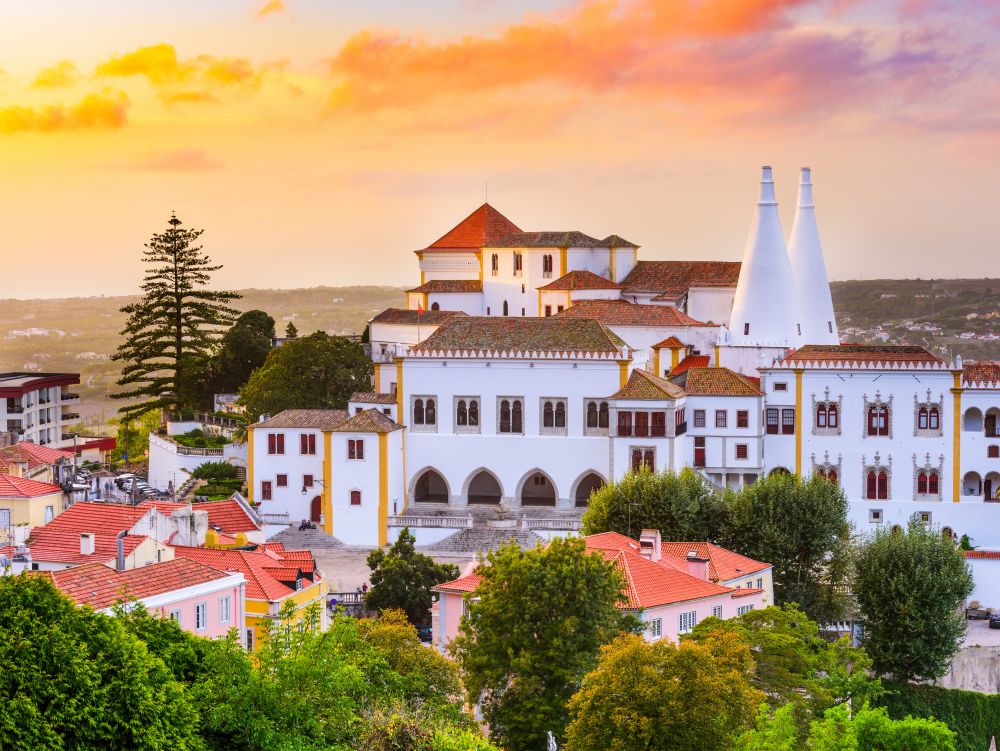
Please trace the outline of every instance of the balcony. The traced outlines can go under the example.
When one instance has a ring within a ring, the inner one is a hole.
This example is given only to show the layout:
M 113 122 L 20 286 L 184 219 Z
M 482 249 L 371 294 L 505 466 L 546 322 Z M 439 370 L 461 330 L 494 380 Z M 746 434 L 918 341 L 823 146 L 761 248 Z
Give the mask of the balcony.
M 76 393 L 66 392 L 62 392 L 62 401 L 75 401 L 80 399 L 80 395 Z
M 76 421 L 80 419 L 80 414 L 73 412 L 66 412 L 62 414 L 61 419 L 64 421 Z
M 7 414 L 22 414 L 25 409 L 22 405 L 12 405 L 8 404 L 6 410 Z

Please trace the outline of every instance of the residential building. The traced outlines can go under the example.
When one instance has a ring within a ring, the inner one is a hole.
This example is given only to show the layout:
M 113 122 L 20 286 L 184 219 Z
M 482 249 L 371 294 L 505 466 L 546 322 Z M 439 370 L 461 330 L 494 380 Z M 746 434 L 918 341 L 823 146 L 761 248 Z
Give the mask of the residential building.
M 0 372 L 0 435 L 6 436 L 7 443 L 15 443 L 25 439 L 38 445 L 60 448 L 71 446 L 73 442 L 70 427 L 79 421 L 79 395 L 69 390 L 70 386 L 80 383 L 80 374 L 31 372 Z
M 61 487 L 51 483 L 8 474 L 0 474 L 0 545 L 18 545 L 26 540 L 33 530 L 51 521 L 64 510 L 64 495 Z

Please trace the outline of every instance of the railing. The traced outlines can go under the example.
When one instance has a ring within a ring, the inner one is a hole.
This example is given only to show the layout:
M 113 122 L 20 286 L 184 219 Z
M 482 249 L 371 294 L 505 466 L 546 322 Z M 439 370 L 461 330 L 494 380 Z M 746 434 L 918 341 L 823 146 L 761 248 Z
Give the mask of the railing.
M 474 525 L 472 516 L 461 517 L 444 515 L 427 516 L 423 515 L 399 515 L 388 517 L 388 527 L 434 528 L 444 528 L 457 529 L 472 528 Z
M 173 422 L 198 422 L 204 425 L 211 425 L 231 430 L 236 430 L 240 427 L 241 423 L 238 419 L 221 417 L 210 413 L 196 412 L 194 413 L 188 413 L 190 416 L 180 413 L 166 413 L 167 420 Z
M 286 512 L 284 513 L 266 513 L 258 512 L 264 523 L 271 524 L 291 524 L 290 514 Z
M 68 412 L 62 414 L 61 419 L 65 421 L 66 420 L 78 420 L 80 416 L 79 413 Z
M 64 392 L 62 394 L 62 401 L 80 400 L 80 395 L 76 393 Z
M 581 521 L 577 519 L 549 518 L 528 518 L 526 517 L 521 519 L 521 528 L 527 530 L 534 530 L 538 529 L 568 531 L 578 531 L 581 527 Z
M 331 593 L 327 592 L 327 602 L 331 604 L 334 600 L 338 606 L 363 606 L 365 593 L 361 592 L 339 592 Z
M 176 448 L 176 453 L 180 455 L 193 456 L 203 456 L 207 457 L 212 456 L 216 456 L 220 457 L 224 455 L 224 449 L 220 448 L 209 448 L 189 447 L 183 446 L 179 444 L 175 444 Z
M 24 412 L 24 407 L 20 405 L 8 405 L 6 409 L 7 414 L 20 414 Z

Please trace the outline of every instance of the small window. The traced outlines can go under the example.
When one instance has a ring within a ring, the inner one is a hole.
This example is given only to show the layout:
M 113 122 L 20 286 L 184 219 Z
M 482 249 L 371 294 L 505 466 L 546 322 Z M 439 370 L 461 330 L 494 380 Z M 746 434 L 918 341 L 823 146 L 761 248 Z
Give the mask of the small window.
M 498 254 L 494 253 L 491 258 L 491 276 L 498 276 L 499 262 L 499 258 Z
M 618 425 L 617 436 L 632 436 L 632 413 L 628 411 L 619 411 L 617 414 L 617 421 Z
M 716 410 L 715 415 L 715 424 L 716 428 L 727 428 L 727 411 L 723 410 Z
M 827 427 L 832 428 L 838 428 L 839 414 L 837 404 L 830 404 L 827 409 Z
M 350 506 L 361 506 L 361 492 L 358 490 L 351 490 L 350 493 Z
M 517 398 L 505 398 L 500 400 L 498 412 L 498 432 L 510 434 L 519 434 L 523 433 L 523 403 L 521 399 Z
M 276 455 L 280 455 L 284 454 L 284 434 L 280 433 L 270 433 L 268 436 L 268 454 Z
M 931 512 L 921 511 L 923 512 L 919 512 L 920 521 L 925 524 L 931 524 L 932 516 Z
M 937 472 L 930 472 L 928 475 L 928 493 L 932 495 L 937 495 L 939 492 L 939 477 Z
M 787 392 L 787 382 L 774 382 L 772 390 L 776 392 Z
M 204 630 L 207 626 L 207 603 L 202 602 L 197 604 L 195 607 L 195 630 Z
M 705 427 L 706 417 L 705 410 L 694 410 L 694 427 Z
M 261 481 L 261 500 L 272 500 L 272 483 L 269 481 Z
M 219 622 L 222 624 L 226 624 L 230 622 L 231 618 L 231 600 L 230 596 L 224 596 L 219 598 Z
M 551 317 L 552 313 L 552 306 L 550 305 L 545 305 L 544 308 L 544 316 L 547 317 Z
M 1000 446 L 996 445 L 991 445 L 987 447 L 987 458 L 1000 458 Z
M 252 652 L 254 648 L 254 631 L 251 627 L 246 630 L 246 647 L 247 651 Z
M 936 407 L 929 410 L 929 430 L 939 430 L 940 426 L 940 415 L 939 411 Z
M 654 619 L 649 622 L 649 631 L 651 639 L 659 639 L 662 635 L 662 619 Z
M 735 444 L 735 458 L 739 460 L 744 460 L 748 459 L 748 444 L 742 443 L 744 444 Z
M 723 616 L 723 608 L 720 604 L 712 607 L 712 616 L 721 619 Z
M 697 618 L 696 611 L 691 611 L 687 612 L 683 612 L 679 614 L 679 633 L 689 633 L 697 624 Z
M 751 605 L 747 605 L 741 606 L 737 608 L 737 615 L 741 616 L 750 612 L 754 611 L 754 605 L 750 604 Z
M 277 474 L 276 477 L 276 487 L 287 487 L 287 474 Z
M 513 257 L 513 272 L 514 276 L 521 276 L 523 267 L 523 258 L 522 253 L 518 252 L 514 252 Z
M 874 405 L 869 407 L 867 419 L 867 434 L 870 436 L 889 436 L 889 421 L 890 417 L 888 408 L 884 405 Z
M 766 434 L 779 434 L 779 410 L 776 408 L 766 408 Z
M 756 588 L 759 589 L 763 589 L 763 579 L 759 577 L 756 581 Z
M 412 405 L 412 423 L 415 430 L 433 430 L 436 425 L 436 409 L 437 405 L 435 397 L 427 396 L 419 396 L 413 398 Z
M 786 408 L 782 410 L 782 434 L 788 435 L 789 434 L 794 434 L 795 430 L 795 408 Z
M 357 460 L 364 460 L 364 439 L 348 439 L 348 459 Z
M 180 627 L 182 623 L 182 613 L 180 609 L 170 611 L 168 616 L 170 620 L 178 624 Z
M 744 328 L 743 332 L 744 336 L 748 336 L 750 332 L 750 326 L 749 322 L 745 323 L 744 324 Z
M 737 416 L 737 428 L 749 428 L 749 411 L 745 410 L 740 410 L 736 412 Z
M 304 455 L 315 455 L 316 451 L 316 436 L 313 434 L 300 434 L 300 453 Z
M 312 488 L 314 485 L 314 479 L 313 475 L 303 475 L 303 487 L 308 488 Z

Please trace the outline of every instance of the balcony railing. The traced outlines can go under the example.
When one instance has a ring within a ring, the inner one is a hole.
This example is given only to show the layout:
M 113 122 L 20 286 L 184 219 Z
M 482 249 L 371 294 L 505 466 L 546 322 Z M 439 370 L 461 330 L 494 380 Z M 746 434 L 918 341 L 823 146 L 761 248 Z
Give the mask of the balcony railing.
M 473 527 L 473 520 L 472 516 L 420 515 L 398 515 L 389 517 L 387 526 L 394 527 L 427 528 L 438 528 L 461 529 Z
M 577 531 L 581 528 L 581 521 L 577 519 L 549 518 L 526 518 L 521 519 L 521 528 L 528 530 L 540 530 Z
M 6 409 L 7 414 L 22 414 L 24 411 L 24 407 L 21 405 L 8 405 Z
M 76 393 L 66 392 L 62 392 L 62 401 L 74 401 L 80 399 L 80 395 Z
M 72 421 L 79 420 L 81 414 L 73 412 L 66 412 L 61 415 L 63 421 L 68 421 L 66 420 Z

